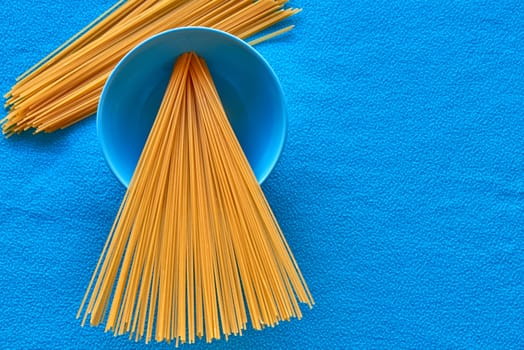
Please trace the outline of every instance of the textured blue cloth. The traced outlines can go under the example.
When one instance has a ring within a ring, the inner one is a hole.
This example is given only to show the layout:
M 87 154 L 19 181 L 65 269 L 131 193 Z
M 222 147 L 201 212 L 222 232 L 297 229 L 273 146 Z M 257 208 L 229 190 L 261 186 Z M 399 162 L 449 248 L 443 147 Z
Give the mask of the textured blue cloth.
M 524 348 L 524 9 L 521 1 L 366 1 L 304 0 L 293 4 L 305 8 L 292 22 L 298 26 L 292 33 L 258 47 L 281 79 L 289 108 L 289 131 L 285 150 L 274 172 L 263 186 L 315 298 L 317 306 L 304 312 L 304 320 L 288 322 L 262 332 L 248 330 L 243 337 L 188 347 L 198 349 L 495 348 Z M 125 190 L 107 168 L 96 135 L 94 117 L 52 135 L 24 135 L 0 140 L 0 240 L 0 348 L 134 349 L 147 347 L 103 332 L 103 328 L 82 328 L 74 317 Z M 6 92 L 17 76 L 111 5 L 113 0 L 2 0 L 0 90 Z M 173 348 L 162 343 L 149 348 Z

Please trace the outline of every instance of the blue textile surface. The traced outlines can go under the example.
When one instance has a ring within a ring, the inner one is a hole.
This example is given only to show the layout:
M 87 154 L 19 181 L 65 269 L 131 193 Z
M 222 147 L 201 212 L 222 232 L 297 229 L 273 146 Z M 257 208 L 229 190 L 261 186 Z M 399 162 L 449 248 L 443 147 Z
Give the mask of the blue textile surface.
M 263 187 L 315 298 L 316 306 L 311 310 L 304 309 L 304 317 L 261 332 L 249 330 L 241 337 L 183 348 L 214 349 L 479 348 L 524 349 L 524 7 L 522 1 L 363 1 L 305 0 L 292 3 L 305 9 L 290 22 L 298 25 L 293 32 L 258 47 L 281 79 L 289 109 L 289 131 L 284 154 Z M 99 349 L 135 349 L 148 347 L 104 332 L 102 328 L 82 328 L 74 317 L 125 190 L 107 168 L 96 137 L 95 118 L 90 118 L 64 131 L 48 135 L 24 135 L 0 140 L 0 348 Z M 6 92 L 17 76 L 111 5 L 114 0 L 2 1 L 0 91 Z M 162 343 L 148 348 L 173 348 Z

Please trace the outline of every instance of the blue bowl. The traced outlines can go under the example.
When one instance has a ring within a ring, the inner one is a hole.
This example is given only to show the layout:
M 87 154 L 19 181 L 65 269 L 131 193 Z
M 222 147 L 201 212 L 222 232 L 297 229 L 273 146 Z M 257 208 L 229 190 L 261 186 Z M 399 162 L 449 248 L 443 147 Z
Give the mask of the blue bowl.
M 193 51 L 206 60 L 229 120 L 254 172 L 259 183 L 263 182 L 274 167 L 281 153 L 285 139 L 286 125 L 286 118 L 283 94 L 278 79 L 269 65 L 258 52 L 245 42 L 229 34 L 214 29 L 199 27 L 186 27 L 163 32 L 144 41 L 131 51 L 118 63 L 105 84 L 98 107 L 97 120 L 98 135 L 106 159 L 112 171 L 124 186 L 128 186 L 159 107 L 168 82 L 173 65 L 179 55 L 185 52 Z

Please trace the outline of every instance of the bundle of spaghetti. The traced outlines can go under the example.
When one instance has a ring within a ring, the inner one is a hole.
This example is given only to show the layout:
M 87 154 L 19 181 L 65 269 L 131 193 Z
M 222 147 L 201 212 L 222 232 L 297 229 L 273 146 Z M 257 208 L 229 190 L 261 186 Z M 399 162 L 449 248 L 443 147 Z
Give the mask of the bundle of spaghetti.
M 96 326 L 106 320 L 105 329 L 117 335 L 129 334 L 130 338 L 172 342 L 194 344 L 196 337 L 205 337 L 206 341 L 241 334 L 250 319 L 253 328 L 258 330 L 302 315 L 298 302 L 312 306 L 314 302 L 299 268 L 265 197 L 230 125 L 205 62 L 193 53 L 185 53 L 178 58 L 160 108 L 78 313 L 77 318 L 84 313 L 83 325 L 89 315 L 91 325 Z
M 3 134 L 10 135 L 32 129 L 36 132 L 52 132 L 69 126 L 96 112 L 98 100 L 104 84 L 111 71 L 122 57 L 139 43 L 153 35 L 169 29 L 185 26 L 204 26 L 223 30 L 244 39 L 248 38 L 297 13 L 300 9 L 284 8 L 287 0 L 129 0 L 125 2 L 120 2 L 90 25 L 24 74 L 20 78 L 5 97 L 8 114 L 1 122 Z M 256 39 L 251 44 L 256 44 L 293 29 L 292 25 Z

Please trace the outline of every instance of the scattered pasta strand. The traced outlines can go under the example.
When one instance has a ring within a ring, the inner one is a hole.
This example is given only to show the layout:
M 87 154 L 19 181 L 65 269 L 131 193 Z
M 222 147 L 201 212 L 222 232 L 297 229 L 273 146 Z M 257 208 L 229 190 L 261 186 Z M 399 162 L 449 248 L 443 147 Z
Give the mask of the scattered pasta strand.
M 248 43 L 253 46 L 265 41 L 269 40 L 284 33 L 291 31 L 294 27 L 294 25 L 291 25 L 281 29 L 265 35 L 253 40 L 249 41 Z
M 299 303 L 305 303 L 311 307 L 314 302 L 299 268 L 252 170 L 230 125 L 205 62 L 193 53 L 185 53 L 178 58 L 158 113 L 79 310 L 77 317 L 90 317 L 90 324 L 96 326 L 105 321 L 105 329 L 117 335 L 128 334 L 136 340 L 193 343 L 204 336 L 207 341 L 240 334 L 246 329 L 249 317 L 253 329 L 261 329 L 295 317 L 302 318 Z
M 4 134 L 8 136 L 31 129 L 36 133 L 43 132 L 51 132 L 64 128 L 77 122 L 96 112 L 98 100 L 92 96 L 99 95 L 105 82 L 111 71 L 127 52 L 144 40 L 163 31 L 177 27 L 188 26 L 206 26 L 226 31 L 241 38 L 246 39 L 297 13 L 299 9 L 284 8 L 288 0 L 126 0 L 120 0 L 102 15 L 19 77 L 10 91 L 5 95 L 8 114 L 0 123 Z M 255 45 L 291 30 L 292 25 L 264 36 L 250 42 Z

